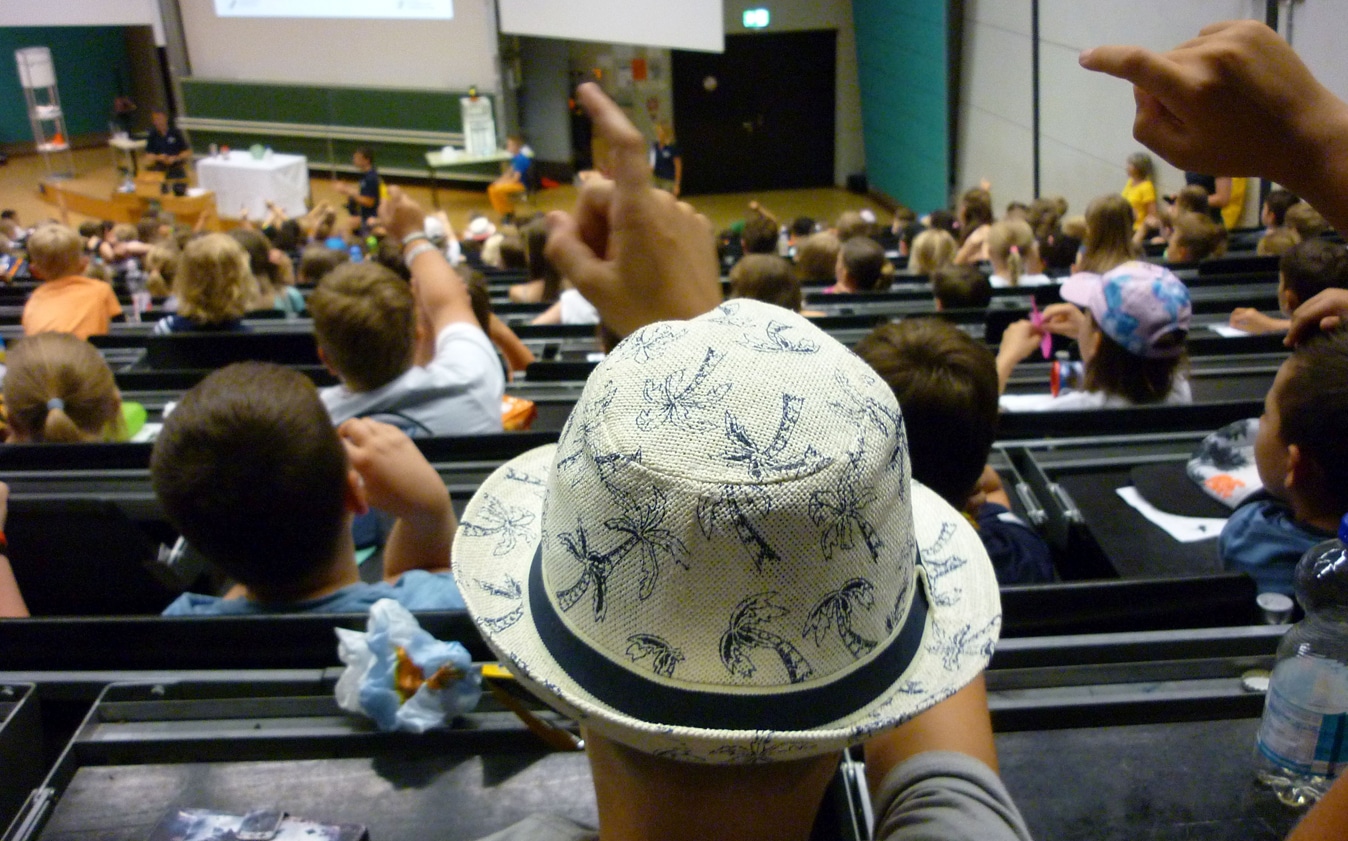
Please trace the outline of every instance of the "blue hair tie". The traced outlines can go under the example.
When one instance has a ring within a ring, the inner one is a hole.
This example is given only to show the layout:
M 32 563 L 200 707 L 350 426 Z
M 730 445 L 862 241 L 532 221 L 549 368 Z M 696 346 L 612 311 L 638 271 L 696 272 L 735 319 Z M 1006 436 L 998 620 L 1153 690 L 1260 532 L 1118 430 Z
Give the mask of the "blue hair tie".
M 65 404 L 63 400 L 59 398 L 53 398 L 47 401 L 46 405 L 47 411 L 64 410 Z

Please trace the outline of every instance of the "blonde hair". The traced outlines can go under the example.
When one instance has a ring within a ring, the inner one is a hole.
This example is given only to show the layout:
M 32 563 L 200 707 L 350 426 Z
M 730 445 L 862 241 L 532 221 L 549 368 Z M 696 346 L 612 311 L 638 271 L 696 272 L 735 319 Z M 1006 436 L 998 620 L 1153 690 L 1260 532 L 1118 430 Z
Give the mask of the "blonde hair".
M 1131 206 L 1120 194 L 1110 194 L 1096 198 L 1088 207 L 1086 214 L 1086 234 L 1083 240 L 1080 270 L 1101 274 L 1139 256 L 1132 242 L 1133 218 Z
M 918 275 L 929 275 L 952 262 L 956 249 L 955 238 L 947 231 L 935 228 L 923 231 L 914 238 L 911 247 L 908 268 L 910 273 Z
M 80 264 L 83 257 L 83 246 L 81 238 L 76 231 L 63 225 L 53 223 L 40 226 L 29 236 L 26 247 L 33 270 L 42 280 L 54 280 L 71 275 L 80 270 Z
M 822 232 L 811 235 L 803 240 L 797 248 L 796 255 L 796 266 L 798 275 L 802 282 L 825 280 L 831 283 L 834 279 L 836 265 L 841 244 L 837 236 L 829 232 Z
M 1264 234 L 1257 243 L 1256 253 L 1260 256 L 1275 256 L 1283 254 L 1297 244 L 1302 241 L 1300 236 L 1293 228 L 1279 227 Z
M 71 334 L 50 332 L 27 337 L 14 344 L 7 357 L 8 370 L 4 380 L 3 395 L 9 422 L 17 436 L 35 443 L 75 442 L 116 440 L 124 436 L 125 427 L 121 411 L 121 401 L 112 372 L 97 350 L 87 342 Z
M 171 294 L 174 278 L 177 272 L 179 254 L 176 249 L 163 245 L 156 245 L 144 256 L 143 265 L 147 275 L 146 288 L 153 297 L 166 297 Z
M 241 318 L 257 294 L 257 283 L 249 268 L 249 257 L 243 247 L 229 235 L 212 233 L 189 242 L 182 252 L 173 288 L 179 299 L 178 314 L 202 324 L 216 324 Z
M 120 242 L 130 242 L 137 241 L 139 234 L 137 226 L 127 223 L 121 223 L 114 226 L 111 231 L 114 237 Z
M 1005 264 L 1007 271 L 1007 280 L 1012 287 L 1018 286 L 1019 279 L 1024 273 L 1025 259 L 1037 246 L 1034 233 L 1027 221 L 1016 219 L 995 222 L 988 231 L 987 246 L 990 259 L 994 264 L 998 263 Z

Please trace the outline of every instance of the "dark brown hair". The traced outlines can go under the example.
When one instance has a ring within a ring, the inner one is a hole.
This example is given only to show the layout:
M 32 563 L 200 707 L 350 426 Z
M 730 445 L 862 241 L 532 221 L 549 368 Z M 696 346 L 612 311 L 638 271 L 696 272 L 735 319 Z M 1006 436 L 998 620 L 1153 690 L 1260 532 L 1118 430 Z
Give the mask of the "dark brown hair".
M 214 372 L 185 394 L 156 439 L 150 462 L 154 491 L 172 523 L 188 541 L 225 572 L 267 601 L 287 601 L 302 597 L 318 581 L 333 559 L 346 523 L 344 501 L 348 463 L 345 451 L 311 381 L 297 372 L 271 363 L 240 363 Z
M 405 372 L 412 365 L 415 332 L 415 303 L 409 285 L 388 269 L 374 262 L 344 264 L 327 275 L 309 298 L 308 305 L 314 321 L 315 338 L 326 359 L 353 391 L 368 391 L 381 387 Z
M 875 241 L 867 237 L 854 237 L 843 242 L 840 249 L 841 260 L 848 275 L 857 289 L 862 292 L 881 291 L 888 290 L 894 273 L 885 256 L 883 248 Z
M 298 282 L 305 285 L 314 285 L 318 283 L 330 272 L 349 260 L 346 252 L 335 250 L 322 245 L 312 245 L 307 247 L 302 251 L 298 269 Z
M 983 225 L 992 223 L 993 219 L 991 196 L 989 192 L 980 188 L 974 188 L 965 192 L 960 200 L 958 216 L 959 220 L 959 238 L 961 245 L 971 233 Z
M 1341 329 L 1328 334 L 1318 333 L 1299 344 L 1288 362 L 1290 372 L 1279 394 L 1279 424 L 1282 443 L 1296 446 L 1321 472 L 1319 491 L 1329 496 L 1336 512 L 1340 516 L 1348 510 L 1348 436 L 1343 433 L 1348 427 L 1348 331 Z
M 1286 288 L 1296 296 L 1298 304 L 1305 302 L 1320 292 L 1332 288 L 1348 288 L 1348 250 L 1342 245 L 1317 238 L 1299 242 L 1281 256 L 1279 263 L 1279 270 Z
M 790 264 L 782 258 L 765 254 L 750 254 L 739 260 L 730 272 L 730 298 L 748 298 L 766 302 L 798 312 L 802 305 L 801 286 Z
M 936 300 L 940 302 L 943 309 L 962 308 L 986 308 L 991 301 L 992 289 L 989 279 L 973 266 L 946 265 L 932 273 L 933 294 Z
M 742 237 L 743 248 L 745 253 L 776 254 L 779 235 L 779 231 L 775 222 L 760 214 L 754 214 L 746 221 Z
M 854 348 L 857 354 L 875 369 L 896 394 L 904 419 L 913 478 L 932 489 L 957 509 L 963 509 L 984 467 L 995 437 L 998 411 L 998 382 L 993 352 L 953 324 L 934 318 L 914 318 L 877 327 Z
M 1085 367 L 1083 386 L 1087 391 L 1100 391 L 1125 398 L 1135 405 L 1164 403 L 1174 388 L 1176 378 L 1188 365 L 1187 351 L 1173 358 L 1150 358 L 1134 355 L 1100 329 L 1092 314 L 1085 313 L 1091 320 L 1092 328 L 1099 333 L 1099 346 L 1094 356 Z M 1171 342 L 1183 342 L 1187 331 L 1174 331 L 1161 338 Z
M 796 269 L 802 283 L 821 281 L 832 283 L 835 278 L 837 258 L 840 248 L 840 242 L 836 235 L 828 232 L 821 232 L 806 237 L 798 246 L 796 252 Z

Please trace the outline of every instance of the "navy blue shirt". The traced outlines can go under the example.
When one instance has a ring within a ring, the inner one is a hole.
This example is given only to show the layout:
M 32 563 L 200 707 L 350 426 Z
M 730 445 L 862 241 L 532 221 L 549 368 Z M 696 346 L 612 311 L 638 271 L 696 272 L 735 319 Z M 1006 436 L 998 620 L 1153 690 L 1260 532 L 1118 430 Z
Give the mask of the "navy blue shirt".
M 353 215 L 359 215 L 363 224 L 368 224 L 377 214 L 380 197 L 380 179 L 376 170 L 372 169 L 361 175 L 358 185 L 359 197 L 373 199 L 373 204 L 367 207 L 353 199 L 348 202 L 348 211 Z
M 675 159 L 680 158 L 680 152 L 676 144 L 662 145 L 657 142 L 653 146 L 653 158 L 652 165 L 654 177 L 671 181 L 676 179 Z

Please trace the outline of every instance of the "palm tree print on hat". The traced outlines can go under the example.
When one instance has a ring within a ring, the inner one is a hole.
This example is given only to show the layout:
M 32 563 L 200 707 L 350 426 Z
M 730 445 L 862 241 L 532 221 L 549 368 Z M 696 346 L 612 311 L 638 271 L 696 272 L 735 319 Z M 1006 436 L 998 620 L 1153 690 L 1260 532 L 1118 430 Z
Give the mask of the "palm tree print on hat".
M 748 745 L 724 745 L 712 751 L 712 755 L 722 755 L 728 757 L 730 763 L 744 765 L 761 764 L 781 760 L 780 754 L 795 752 L 810 749 L 810 745 L 798 745 L 774 742 L 768 733 L 758 733 L 753 737 Z
M 820 350 L 817 342 L 809 338 L 793 340 L 783 334 L 795 325 L 772 320 L 766 326 L 762 335 L 745 332 L 736 344 L 759 352 L 772 353 L 813 354 Z
M 771 546 L 753 520 L 767 515 L 772 509 L 771 497 L 762 487 L 751 485 L 738 485 L 726 484 L 700 497 L 696 512 L 696 517 L 704 535 L 710 540 L 724 524 L 729 524 L 742 544 L 752 552 L 756 571 L 761 572 L 766 563 L 780 561 L 780 556 Z
M 828 405 L 843 417 L 853 422 L 860 429 L 864 442 L 866 429 L 873 427 L 887 440 L 893 439 L 893 448 L 890 453 L 889 464 L 892 469 L 907 451 L 906 434 L 901 415 L 873 397 L 859 395 L 845 372 L 839 370 L 834 373 L 835 382 L 840 386 L 839 392 L 845 397 L 846 402 L 830 401 Z
M 872 583 L 862 578 L 848 580 L 840 589 L 829 592 L 809 613 L 803 631 L 805 638 L 812 637 L 816 645 L 822 645 L 824 637 L 830 628 L 834 629 L 850 653 L 858 659 L 866 655 L 876 647 L 877 642 L 864 638 L 852 628 L 853 613 L 859 608 L 871 608 L 874 604 L 875 589 Z
M 681 651 L 671 645 L 664 638 L 653 634 L 635 634 L 627 637 L 628 647 L 625 653 L 634 663 L 649 658 L 653 673 L 667 677 L 672 677 L 678 663 L 685 659 Z
M 646 431 L 668 424 L 690 432 L 703 432 L 714 428 L 715 422 L 706 416 L 725 396 L 732 386 L 728 382 L 713 386 L 707 381 L 725 356 L 725 352 L 709 348 L 697 370 L 690 378 L 686 368 L 671 372 L 660 382 L 649 379 L 644 382 L 643 400 L 656 405 L 642 410 L 636 420 L 637 428 Z
M 874 490 L 860 486 L 860 460 L 864 453 L 860 445 L 849 456 L 849 469 L 841 474 L 834 488 L 815 491 L 810 496 L 808 511 L 810 518 L 816 525 L 824 527 L 821 537 L 821 547 L 827 560 L 832 560 L 836 549 L 851 550 L 859 537 L 864 541 L 873 561 L 878 563 L 880 550 L 885 546 L 875 528 L 864 518 L 864 512 L 878 498 Z
M 565 471 L 575 466 L 590 449 L 590 439 L 595 429 L 601 421 L 603 415 L 613 403 L 618 391 L 617 382 L 609 381 L 603 387 L 602 393 L 592 401 L 586 404 L 583 412 L 576 411 L 567 419 L 560 437 L 560 441 L 574 441 L 575 446 L 568 454 L 560 458 L 557 462 L 558 469 Z M 571 427 L 574 422 L 579 425 L 576 435 L 571 436 Z M 571 483 L 572 487 L 579 481 L 579 476 L 573 476 Z
M 961 659 L 966 656 L 977 656 L 986 659 L 992 657 L 1001 622 L 1001 615 L 998 614 L 982 627 L 975 629 L 972 625 L 964 624 L 952 632 L 947 630 L 941 622 L 933 622 L 931 626 L 932 632 L 930 641 L 926 647 L 929 652 L 939 657 L 946 671 L 954 671 L 959 665 Z
M 687 330 L 678 328 L 666 323 L 657 323 L 628 337 L 623 343 L 625 350 L 630 350 L 632 357 L 640 364 L 648 363 L 670 344 L 686 335 Z
M 788 614 L 787 609 L 775 604 L 770 600 L 778 594 L 770 591 L 748 597 L 740 601 L 732 613 L 727 631 L 721 637 L 720 652 L 723 665 L 734 675 L 744 678 L 751 677 L 757 670 L 749 655 L 756 649 L 771 649 L 780 659 L 791 683 L 799 683 L 813 676 L 813 668 L 795 646 L 779 634 L 766 629 L 767 624 Z
M 822 456 L 810 445 L 799 455 L 786 455 L 786 450 L 800 417 L 804 401 L 801 397 L 783 394 L 780 420 L 772 441 L 765 447 L 760 446 L 745 427 L 740 424 L 730 411 L 725 412 L 725 435 L 730 445 L 729 449 L 721 453 L 720 457 L 728 461 L 743 464 L 752 478 L 761 479 L 767 474 L 788 474 L 809 472 L 829 464 L 832 460 Z
M 474 584 L 481 590 L 489 594 L 515 603 L 514 607 L 507 613 L 498 617 L 481 619 L 482 623 L 490 632 L 499 633 L 511 627 L 522 618 L 523 610 L 521 584 L 511 576 L 505 575 L 505 584 L 501 585 L 475 578 Z
M 526 509 L 507 505 L 493 495 L 487 494 L 484 497 L 485 504 L 479 513 L 481 519 L 473 522 L 464 521 L 461 526 L 465 535 L 479 537 L 495 535 L 499 536 L 492 555 L 499 556 L 513 551 L 518 541 L 534 543 L 537 539 L 530 526 L 536 518 L 534 513 Z

